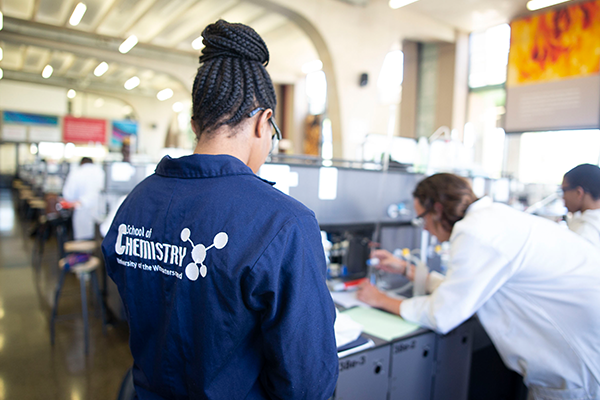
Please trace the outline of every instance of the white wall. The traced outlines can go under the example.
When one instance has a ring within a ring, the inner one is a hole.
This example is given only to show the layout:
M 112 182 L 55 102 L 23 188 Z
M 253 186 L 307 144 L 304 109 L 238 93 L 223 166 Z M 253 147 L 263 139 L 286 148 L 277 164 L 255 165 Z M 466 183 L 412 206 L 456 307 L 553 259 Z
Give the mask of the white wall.
M 139 119 L 138 134 L 139 141 L 138 146 L 138 153 L 147 154 L 155 161 L 159 157 L 160 151 L 164 146 L 167 133 L 171 120 L 177 116 L 172 110 L 173 101 L 168 101 L 160 102 L 155 98 L 132 96 L 125 96 L 124 98 L 134 109 Z M 193 149 L 189 149 L 191 154 Z
M 268 8 L 272 4 L 292 10 L 310 22 L 322 37 L 332 57 L 334 76 L 328 76 L 329 84 L 334 80 L 339 102 L 339 110 L 329 110 L 340 114 L 332 117 L 332 121 L 340 120 L 337 137 L 334 129 L 334 156 L 354 159 L 366 133 L 386 134 L 389 112 L 389 108 L 379 102 L 376 84 L 385 55 L 405 38 L 415 37 L 448 42 L 454 42 L 456 36 L 454 29 L 447 25 L 405 9 L 393 10 L 388 7 L 386 0 L 371 0 L 367 7 L 349 5 L 338 0 L 253 0 Z M 62 115 L 66 113 L 66 89 L 10 82 L 3 80 L 0 84 L 0 108 L 29 112 Z M 161 103 L 154 99 L 124 95 L 120 97 L 134 108 L 140 120 L 140 150 L 154 156 L 163 145 L 168 126 L 172 116 L 171 106 L 175 100 Z M 273 62 L 268 68 L 275 82 L 286 83 L 297 82 L 297 72 L 290 74 L 286 71 L 286 62 Z M 274 43 L 272 51 L 277 51 L 279 60 L 299 59 L 293 46 L 286 47 Z M 194 76 L 190 68 L 177 74 L 182 80 L 189 79 L 189 91 Z M 369 83 L 365 88 L 358 85 L 359 76 L 363 73 L 369 74 Z M 304 49 L 303 56 L 307 58 L 312 57 L 310 49 Z M 297 86 L 295 104 L 300 97 L 301 90 Z M 19 88 L 12 90 L 5 89 L 15 85 Z M 279 55 L 284 51 L 290 52 L 283 57 Z M 300 125 L 299 120 L 294 124 L 298 129 Z
M 127 114 L 126 109 L 127 104 L 121 99 L 110 95 L 93 93 L 78 92 L 75 98 L 71 99 L 72 107 L 72 115 L 76 117 L 83 117 L 113 120 L 120 120 L 125 118 Z
M 146 97 L 115 93 L 91 93 L 79 92 L 73 101 L 73 114 L 80 117 L 100 118 L 110 120 L 121 119 L 125 117 L 124 106 L 129 104 L 133 109 L 134 114 L 139 118 L 138 137 L 138 152 L 147 154 L 153 159 L 159 159 L 160 149 L 164 147 L 165 139 L 170 122 L 176 115 L 172 110 L 172 104 L 176 101 L 187 101 L 187 94 L 178 92 L 173 98 L 162 102 L 153 97 Z M 68 89 L 43 85 L 2 80 L 0 84 L 0 110 L 6 110 L 42 114 L 55 115 L 61 117 L 67 114 L 68 99 L 66 95 Z M 104 98 L 104 106 L 96 107 L 95 102 L 98 97 Z
M 371 133 L 386 134 L 389 108 L 379 102 L 376 84 L 385 55 L 405 38 L 415 37 L 448 42 L 455 42 L 455 30 L 450 26 L 405 9 L 391 10 L 385 0 L 373 0 L 365 7 L 353 6 L 337 0 L 305 0 L 300 2 L 295 0 L 254 0 L 267 8 L 274 3 L 289 9 L 307 19 L 322 37 L 332 57 L 335 77 L 328 76 L 328 83 L 335 78 L 339 102 L 339 115 L 341 123 L 341 138 L 334 138 L 334 146 L 342 146 L 334 154 L 346 158 L 353 159 L 366 134 Z M 369 73 L 369 83 L 365 88 L 358 85 L 360 73 Z
M 67 110 L 67 99 L 66 95 L 67 89 L 58 87 L 3 80 L 0 80 L 0 109 L 4 110 L 61 116 L 66 114 Z

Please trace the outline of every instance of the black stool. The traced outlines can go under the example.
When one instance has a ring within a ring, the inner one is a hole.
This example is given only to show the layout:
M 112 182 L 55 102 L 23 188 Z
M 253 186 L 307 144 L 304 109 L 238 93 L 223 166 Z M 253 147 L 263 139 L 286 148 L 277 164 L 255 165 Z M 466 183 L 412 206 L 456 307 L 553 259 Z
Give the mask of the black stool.
M 100 305 L 103 331 L 103 334 L 106 334 L 105 311 L 99 289 L 97 275 L 96 271 L 100 265 L 100 261 L 98 257 L 91 256 L 87 261 L 74 264 L 75 265 L 67 265 L 67 258 L 64 258 L 59 261 L 59 266 L 61 272 L 55 295 L 55 299 L 51 319 L 51 343 L 54 344 L 55 332 L 55 322 L 57 318 L 57 312 L 60 294 L 63 286 L 66 274 L 70 272 L 76 274 L 80 282 L 82 309 L 82 313 L 84 325 L 84 332 L 85 354 L 89 353 L 89 327 L 87 306 L 86 283 L 89 280 L 96 297 L 96 302 Z

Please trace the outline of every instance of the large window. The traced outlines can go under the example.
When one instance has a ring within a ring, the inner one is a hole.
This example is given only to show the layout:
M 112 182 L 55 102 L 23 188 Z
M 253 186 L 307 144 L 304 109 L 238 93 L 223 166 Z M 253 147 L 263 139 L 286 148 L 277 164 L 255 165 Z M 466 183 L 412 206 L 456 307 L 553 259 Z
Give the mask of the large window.
M 581 130 L 575 131 L 529 132 L 521 135 L 520 141 L 518 179 L 525 183 L 560 184 L 565 173 L 572 168 L 583 163 L 598 164 L 600 156 L 600 130 Z
M 502 175 L 505 143 L 503 125 L 503 119 L 505 112 L 506 92 L 504 86 L 506 81 L 508 57 L 510 44 L 510 27 L 507 23 L 481 32 L 475 32 L 470 35 L 469 82 L 470 91 L 468 103 L 468 110 L 467 123 L 464 130 L 464 143 L 466 147 L 473 148 L 474 156 L 474 173 L 488 176 L 494 178 L 498 178 Z
M 499 85 L 506 82 L 508 59 L 510 44 L 510 26 L 507 24 L 503 24 L 484 31 L 471 34 L 470 41 L 469 86 L 472 88 L 479 88 L 487 86 Z

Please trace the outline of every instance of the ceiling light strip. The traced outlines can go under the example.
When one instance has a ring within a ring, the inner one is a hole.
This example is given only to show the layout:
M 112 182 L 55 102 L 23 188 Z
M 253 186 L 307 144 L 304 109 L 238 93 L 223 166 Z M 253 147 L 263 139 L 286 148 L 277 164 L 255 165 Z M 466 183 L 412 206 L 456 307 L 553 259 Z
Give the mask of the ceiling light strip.
M 87 6 L 86 5 L 82 3 L 78 3 L 73 12 L 71 16 L 69 21 L 70 25 L 75 26 L 77 26 L 81 21 L 84 15 L 87 10 Z
M 393 9 L 397 9 L 413 3 L 419 0 L 389 0 L 389 7 Z
M 531 11 L 533 11 L 551 6 L 569 1 L 571 0 L 532 0 L 527 3 L 527 9 Z
M 109 66 L 106 62 L 102 62 L 95 68 L 94 72 L 94 76 L 99 77 L 103 75 L 108 71 L 109 67 Z
M 168 88 L 166 88 L 157 93 L 157 98 L 159 101 L 163 101 L 169 99 L 173 96 L 174 93 L 172 89 Z
M 50 65 L 46 65 L 43 70 L 42 73 L 42 77 L 46 79 L 50 78 L 52 76 L 53 72 L 53 67 Z
M 138 43 L 138 39 L 135 35 L 131 35 L 120 45 L 119 50 L 122 54 L 124 54 L 128 52 Z
M 140 82 L 140 78 L 136 76 L 134 76 L 125 82 L 124 86 L 126 90 L 131 90 L 139 86 Z

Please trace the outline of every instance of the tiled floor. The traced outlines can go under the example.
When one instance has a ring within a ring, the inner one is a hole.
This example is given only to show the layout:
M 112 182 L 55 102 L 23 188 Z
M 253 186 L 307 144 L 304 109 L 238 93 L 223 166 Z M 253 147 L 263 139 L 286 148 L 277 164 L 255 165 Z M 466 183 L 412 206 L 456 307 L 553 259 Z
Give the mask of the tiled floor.
M 94 318 L 93 308 L 90 308 L 90 350 L 88 356 L 84 355 L 83 324 L 80 316 L 80 299 L 78 282 L 74 276 L 66 281 L 65 290 L 60 302 L 59 314 L 78 313 L 73 319 L 59 320 L 56 325 L 56 344 L 51 346 L 49 336 L 50 312 L 56 280 L 57 249 L 55 240 L 51 238 L 46 247 L 40 272 L 35 274 L 31 266 L 32 239 L 28 236 L 29 224 L 21 221 L 15 213 L 10 189 L 0 189 L 0 400 L 66 399 L 70 400 L 115 399 L 124 373 L 133 362 L 128 345 L 128 332 L 125 322 L 109 324 L 106 336 L 102 336 L 102 326 L 99 318 Z

